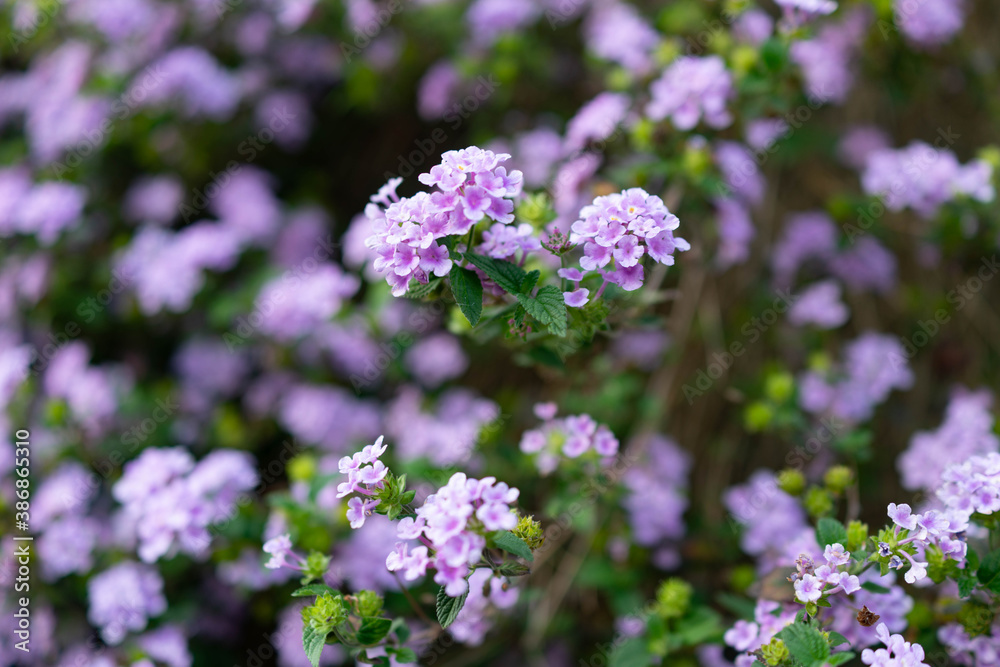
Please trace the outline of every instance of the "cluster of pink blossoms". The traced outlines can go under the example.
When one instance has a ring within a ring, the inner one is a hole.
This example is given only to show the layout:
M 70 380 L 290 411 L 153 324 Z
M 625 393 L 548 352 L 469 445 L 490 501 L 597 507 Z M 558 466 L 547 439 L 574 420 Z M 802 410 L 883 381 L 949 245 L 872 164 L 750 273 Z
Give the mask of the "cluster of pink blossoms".
M 383 481 L 388 473 L 388 468 L 378 459 L 388 447 L 383 444 L 383 436 L 380 436 L 374 444 L 365 446 L 362 450 L 349 457 L 345 456 L 339 462 L 339 473 L 348 475 L 348 481 L 338 485 L 337 499 L 355 493 L 370 497 L 376 495 L 383 485 Z M 356 529 L 362 527 L 367 517 L 371 515 L 381 501 L 377 499 L 364 499 L 355 495 L 348 502 L 347 517 L 352 528 Z
M 541 403 L 534 406 L 535 415 L 544 422 L 540 428 L 529 430 L 524 433 L 520 442 L 520 449 L 526 454 L 539 454 L 536 463 L 542 474 L 549 474 L 557 467 L 559 460 L 558 451 L 569 458 L 577 458 L 592 450 L 602 458 L 614 457 L 619 451 L 619 442 L 607 426 L 597 424 L 588 414 L 572 415 L 556 420 L 557 406 L 553 403 Z
M 971 457 L 961 464 L 953 465 L 946 469 L 942 476 L 942 485 L 937 491 L 937 495 L 949 509 L 959 513 L 967 519 L 974 513 L 989 515 L 1000 511 L 1000 453 L 992 452 L 985 455 Z
M 956 511 L 939 512 L 931 509 L 921 514 L 913 513 L 910 505 L 890 503 L 886 514 L 894 521 L 894 544 L 879 541 L 878 552 L 880 556 L 890 558 L 889 567 L 893 569 L 902 569 L 908 562 L 910 567 L 904 576 L 906 582 L 912 584 L 927 577 L 927 562 L 919 561 L 905 550 L 897 548 L 910 544 L 920 557 L 928 546 L 938 546 L 945 557 L 963 563 L 967 552 L 967 544 L 961 535 L 969 528 L 968 516 Z M 903 530 L 909 531 L 905 536 L 900 536 Z
M 886 647 L 874 650 L 865 648 L 862 652 L 861 659 L 864 664 L 874 667 L 928 667 L 923 661 L 925 656 L 923 647 L 919 644 L 906 642 L 900 634 L 890 635 L 886 623 L 879 623 L 876 629 L 876 634 Z
M 798 601 L 805 603 L 816 602 L 825 596 L 841 591 L 847 594 L 852 594 L 861 588 L 859 577 L 839 570 L 842 566 L 849 565 L 850 555 L 840 543 L 831 545 L 827 545 L 824 552 L 825 565 L 815 567 L 811 558 L 802 554 L 796 561 L 796 572 L 791 576 Z
M 448 596 L 457 597 L 467 592 L 469 568 L 479 562 L 486 544 L 485 533 L 501 530 L 509 530 L 517 526 L 517 513 L 509 506 L 519 498 L 519 491 L 489 476 L 480 480 L 465 477 L 465 473 L 455 473 L 446 485 L 427 498 L 422 506 L 416 510 L 416 518 L 406 517 L 400 520 L 397 529 L 398 536 L 405 540 L 419 539 L 423 545 L 410 550 L 408 542 L 397 542 L 396 550 L 387 556 L 386 565 L 391 572 L 402 571 L 404 579 L 411 581 L 423 575 L 430 565 L 436 570 L 434 581 L 444 587 Z
M 374 262 L 375 271 L 384 272 L 394 296 L 402 296 L 412 280 L 427 284 L 429 273 L 445 277 L 453 265 L 447 247 L 438 243 L 443 237 L 466 234 L 484 217 L 504 225 L 513 222 L 514 198 L 521 194 L 523 179 L 522 173 L 499 165 L 509 159 L 511 155 L 470 147 L 459 151 L 448 151 L 442 155 L 442 162 L 418 177 L 420 182 L 438 189 L 432 192 L 421 192 L 409 198 L 399 198 L 395 191 L 402 179 L 392 179 L 371 200 L 364 213 L 371 222 L 373 232 L 364 243 L 378 254 Z
M 580 218 L 572 225 L 570 241 L 575 244 L 583 243 L 582 273 L 574 269 L 563 269 L 560 275 L 571 280 L 580 280 L 587 271 L 599 270 L 606 282 L 615 283 L 628 292 L 637 289 L 643 284 L 644 274 L 641 259 L 647 254 L 654 260 L 665 265 L 673 265 L 675 251 L 686 251 L 691 247 L 686 240 L 674 236 L 672 232 L 679 226 L 679 219 L 669 211 L 660 197 L 649 194 L 641 188 L 632 188 L 618 193 L 597 197 L 592 204 L 580 210 Z M 590 295 L 587 290 L 578 289 L 565 294 L 567 305 L 582 306 Z M 612 268 L 604 269 L 610 264 Z
M 775 635 L 795 620 L 797 609 L 794 605 L 783 605 L 772 600 L 760 599 L 756 602 L 753 621 L 737 620 L 733 627 L 725 632 L 723 641 L 740 653 L 734 660 L 736 667 L 752 667 L 756 658 L 751 654 L 770 642 Z

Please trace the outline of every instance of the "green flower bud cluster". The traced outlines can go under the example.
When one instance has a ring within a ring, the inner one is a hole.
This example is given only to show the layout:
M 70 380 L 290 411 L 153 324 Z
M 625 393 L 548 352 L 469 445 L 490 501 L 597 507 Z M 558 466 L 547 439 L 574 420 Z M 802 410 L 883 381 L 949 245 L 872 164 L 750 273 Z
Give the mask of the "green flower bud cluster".
M 334 628 L 347 620 L 348 616 L 348 607 L 340 594 L 332 594 L 328 592 L 317 597 L 313 605 L 307 607 L 302 610 L 303 621 L 318 633 L 325 634 L 331 632 Z
M 671 578 L 661 583 L 656 595 L 657 603 L 657 612 L 663 619 L 683 617 L 689 609 L 692 593 L 692 586 L 680 578 Z
M 760 650 L 761 656 L 766 664 L 770 667 L 777 667 L 789 661 L 790 655 L 788 648 L 783 641 L 775 637 L 766 645 L 762 646 Z
M 539 548 L 544 543 L 544 534 L 540 523 L 531 516 L 520 516 L 517 526 L 511 531 L 514 535 L 522 540 L 533 551 Z

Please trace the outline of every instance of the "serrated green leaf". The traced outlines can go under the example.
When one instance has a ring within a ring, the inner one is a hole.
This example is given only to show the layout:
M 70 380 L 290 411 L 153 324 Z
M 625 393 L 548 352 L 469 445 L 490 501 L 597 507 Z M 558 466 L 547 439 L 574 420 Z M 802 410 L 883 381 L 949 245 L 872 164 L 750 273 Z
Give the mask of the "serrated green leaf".
M 843 524 L 837 520 L 829 517 L 824 517 L 817 522 L 816 537 L 820 547 L 838 543 L 842 545 L 846 545 L 848 536 L 847 531 Z
M 531 562 L 533 559 L 532 551 L 524 541 L 509 531 L 498 531 L 493 537 L 493 541 L 497 547 L 507 552 Z
M 363 617 L 357 635 L 357 639 L 358 643 L 368 646 L 375 645 L 382 641 L 391 629 L 392 623 L 390 619 L 378 617 Z
M 514 327 L 520 328 L 524 323 L 525 318 L 527 313 L 523 306 L 519 304 L 516 308 L 513 315 L 514 323 Z
M 975 589 L 977 585 L 977 579 L 971 575 L 963 575 L 957 579 L 957 581 L 959 592 L 959 596 L 964 599 L 969 597 Z
M 520 286 L 520 292 L 526 294 L 531 292 L 537 284 L 540 276 L 540 271 L 534 270 L 526 274 L 526 275 Z
M 499 566 L 497 571 L 502 575 L 509 577 L 515 577 L 524 576 L 530 573 L 530 568 L 520 563 L 514 562 L 505 562 Z
M 329 593 L 335 596 L 340 596 L 339 592 L 327 585 L 322 583 L 314 583 L 299 588 L 291 594 L 294 597 L 318 596 Z
M 464 256 L 470 262 L 485 273 L 490 279 L 506 292 L 513 294 L 518 294 L 526 277 L 525 271 L 519 267 L 509 262 L 467 252 Z
M 425 284 L 419 282 L 413 279 L 409 284 L 407 292 L 403 295 L 405 298 L 416 299 L 421 299 L 431 294 L 442 282 L 443 278 L 433 278 Z
M 830 656 L 830 647 L 820 632 L 814 627 L 800 623 L 793 623 L 775 635 L 785 643 L 792 657 L 806 667 L 821 667 Z
M 990 553 L 983 558 L 979 566 L 977 573 L 977 578 L 983 587 L 994 592 L 1000 592 L 1000 549 Z
M 564 296 L 556 286 L 548 285 L 538 289 L 536 296 L 532 297 L 524 294 L 517 294 L 518 302 L 524 307 L 526 311 L 547 327 L 552 334 L 562 337 L 567 334 L 567 311 Z
M 836 632 L 831 631 L 829 634 L 829 642 L 831 647 L 834 647 L 849 643 L 848 639 L 841 634 Z
M 304 651 L 312 666 L 313 667 L 318 667 L 322 650 L 326 642 L 327 633 L 322 633 L 318 632 L 307 623 L 303 624 L 303 631 L 302 638 Z
M 479 277 L 474 271 L 454 265 L 449 274 L 450 284 L 457 303 L 463 314 L 473 327 L 479 322 L 482 313 L 483 297 L 483 289 Z
M 444 587 L 440 587 L 437 594 L 436 605 L 436 612 L 437 618 L 442 628 L 445 629 L 451 625 L 457 617 L 464 605 L 468 594 L 467 592 L 458 597 L 452 597 L 447 595 Z
M 831 665 L 831 667 L 836 667 L 853 659 L 855 656 L 854 652 L 847 651 L 831 655 L 827 660 L 827 664 Z

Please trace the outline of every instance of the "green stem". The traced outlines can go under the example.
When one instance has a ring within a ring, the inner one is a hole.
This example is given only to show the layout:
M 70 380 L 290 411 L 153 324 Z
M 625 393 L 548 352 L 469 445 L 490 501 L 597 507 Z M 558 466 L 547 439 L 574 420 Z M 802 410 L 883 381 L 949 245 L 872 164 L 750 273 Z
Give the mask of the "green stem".
M 467 240 L 466 244 L 467 248 L 467 252 L 472 252 L 472 246 L 475 228 L 477 226 L 474 224 L 470 230 Z

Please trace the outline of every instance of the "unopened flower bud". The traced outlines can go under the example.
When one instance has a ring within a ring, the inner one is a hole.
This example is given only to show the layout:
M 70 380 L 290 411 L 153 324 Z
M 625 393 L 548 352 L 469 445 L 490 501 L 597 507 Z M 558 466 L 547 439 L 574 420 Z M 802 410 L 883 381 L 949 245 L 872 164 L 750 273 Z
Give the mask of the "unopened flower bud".
M 686 582 L 678 578 L 671 578 L 661 584 L 657 592 L 658 614 L 664 618 L 678 618 L 684 616 L 688 609 L 693 588 Z
M 529 548 L 533 551 L 540 547 L 544 541 L 544 535 L 540 523 L 530 516 L 521 516 L 516 527 L 511 532 L 516 536 L 526 543 Z
M 833 509 L 833 500 L 828 491 L 820 487 L 813 486 L 804 495 L 803 504 L 810 516 L 816 518 L 828 515 Z
M 790 659 L 790 654 L 786 646 L 783 641 L 775 637 L 768 644 L 761 647 L 761 653 L 764 660 L 769 667 L 777 667 L 786 661 Z
M 806 480 L 804 476 L 800 471 L 792 469 L 786 469 L 781 471 L 778 475 L 777 481 L 779 488 L 786 493 L 793 496 L 801 495 L 805 489 L 806 485 Z
M 856 551 L 862 548 L 868 537 L 868 525 L 857 520 L 853 520 L 847 525 L 848 542 L 846 546 L 848 551 Z
M 827 470 L 824 476 L 824 482 L 828 490 L 837 494 L 841 493 L 849 487 L 853 482 L 853 472 L 847 467 L 842 465 L 838 465 Z

